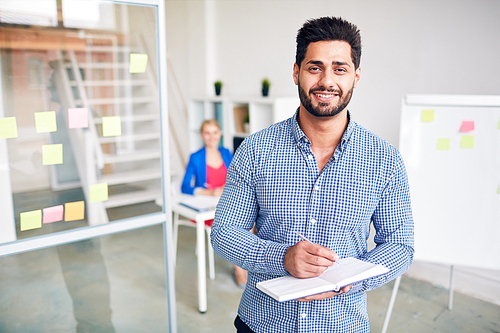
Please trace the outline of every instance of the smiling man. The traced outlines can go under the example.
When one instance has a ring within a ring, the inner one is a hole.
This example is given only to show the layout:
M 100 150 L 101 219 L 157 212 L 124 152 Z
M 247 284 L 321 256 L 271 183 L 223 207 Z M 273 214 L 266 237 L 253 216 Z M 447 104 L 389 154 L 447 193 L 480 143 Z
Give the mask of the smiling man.
M 356 26 L 340 18 L 324 17 L 306 22 L 297 34 L 296 61 L 293 68 L 293 79 L 299 90 L 300 105 L 293 117 L 252 135 L 240 145 L 228 170 L 226 185 L 218 205 L 211 236 L 213 247 L 218 254 L 249 272 L 247 285 L 242 297 L 235 323 L 238 332 L 369 332 L 369 325 L 366 304 L 366 291 L 376 288 L 405 272 L 410 266 L 413 256 L 413 224 L 408 183 L 405 168 L 399 152 L 391 145 L 359 125 L 352 119 L 347 107 L 360 78 L 361 37 Z M 389 267 L 389 273 L 342 288 L 338 293 L 328 292 L 301 299 L 280 303 L 255 288 L 258 282 L 285 275 L 303 278 L 318 276 L 339 259 L 351 257 Z M 375 248 L 368 252 L 367 243 L 371 223 L 375 230 Z M 312 243 L 301 240 L 294 231 L 304 234 Z M 257 235 L 248 232 L 255 223 Z

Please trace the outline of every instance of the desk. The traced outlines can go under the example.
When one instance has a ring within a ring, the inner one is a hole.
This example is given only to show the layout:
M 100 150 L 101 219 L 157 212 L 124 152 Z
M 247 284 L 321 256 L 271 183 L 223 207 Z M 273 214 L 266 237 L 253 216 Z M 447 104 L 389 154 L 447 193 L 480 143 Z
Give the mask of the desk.
M 198 284 L 198 294 L 199 310 L 201 313 L 205 313 L 207 309 L 207 298 L 206 275 L 205 246 L 205 221 L 214 218 L 215 214 L 215 210 L 213 210 L 202 212 L 198 212 L 179 204 L 186 196 L 182 195 L 180 196 L 171 198 L 171 208 L 174 215 L 174 219 L 180 217 L 177 215 L 181 215 L 189 219 L 196 221 L 197 254 Z

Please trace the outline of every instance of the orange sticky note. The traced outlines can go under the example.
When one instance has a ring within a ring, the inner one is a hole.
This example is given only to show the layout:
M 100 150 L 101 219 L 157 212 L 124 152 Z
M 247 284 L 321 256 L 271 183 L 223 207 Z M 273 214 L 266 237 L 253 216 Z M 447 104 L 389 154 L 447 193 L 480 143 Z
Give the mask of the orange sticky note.
M 89 187 L 90 197 L 90 202 L 107 201 L 108 199 L 108 184 L 106 183 L 101 183 L 99 184 L 92 185 Z
M 20 230 L 22 231 L 34 229 L 39 228 L 41 228 L 42 224 L 42 211 L 40 210 L 34 210 L 36 211 L 32 211 L 21 213 L 20 216 Z
M 66 203 L 64 209 L 65 214 L 64 215 L 64 220 L 67 221 L 71 221 L 80 220 L 84 219 L 85 206 L 84 201 L 76 201 L 78 202 L 74 202 Z
M 0 118 L 0 138 L 14 138 L 18 137 L 17 125 L 16 118 L 14 117 L 7 117 L 3 118 Z
M 63 217 L 63 208 L 62 204 L 57 206 L 51 207 L 43 209 L 43 223 L 50 223 L 60 221 L 62 221 Z
M 475 122 L 473 121 L 462 121 L 461 128 L 460 127 L 460 132 L 468 132 L 473 131 L 475 126 Z
M 43 165 L 63 164 L 63 148 L 62 144 L 53 144 L 51 145 L 42 145 L 42 155 Z
M 112 116 L 108 117 L 103 117 L 102 120 L 102 133 L 104 137 L 115 136 L 120 136 L 121 134 L 121 120 L 119 116 Z
M 68 127 L 71 128 L 87 128 L 88 126 L 88 109 L 86 108 L 69 108 L 68 111 Z
M 56 115 L 55 111 L 48 111 L 46 112 L 36 112 L 35 115 L 36 132 L 39 133 L 49 132 L 53 132 L 57 131 L 56 119 Z

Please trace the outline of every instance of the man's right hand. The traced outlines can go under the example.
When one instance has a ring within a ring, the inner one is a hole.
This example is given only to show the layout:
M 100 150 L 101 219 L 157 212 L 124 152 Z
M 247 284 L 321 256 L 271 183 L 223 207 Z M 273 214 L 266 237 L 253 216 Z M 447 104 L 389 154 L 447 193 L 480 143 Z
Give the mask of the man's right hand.
M 318 244 L 312 244 L 306 241 L 301 241 L 287 249 L 284 258 L 284 265 L 286 270 L 293 276 L 297 278 L 309 278 L 318 276 L 324 272 L 328 267 L 333 265 L 339 258 L 337 254 L 331 250 Z

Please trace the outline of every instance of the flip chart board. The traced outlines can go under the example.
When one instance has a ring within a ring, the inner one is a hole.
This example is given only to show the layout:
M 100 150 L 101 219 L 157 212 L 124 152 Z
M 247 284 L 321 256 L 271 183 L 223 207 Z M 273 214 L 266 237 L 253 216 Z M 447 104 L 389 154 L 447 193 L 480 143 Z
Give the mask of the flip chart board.
M 403 97 L 401 119 L 399 148 L 405 161 L 409 179 L 415 228 L 415 259 L 439 263 L 493 269 L 500 269 L 500 184 L 500 96 L 411 95 Z

